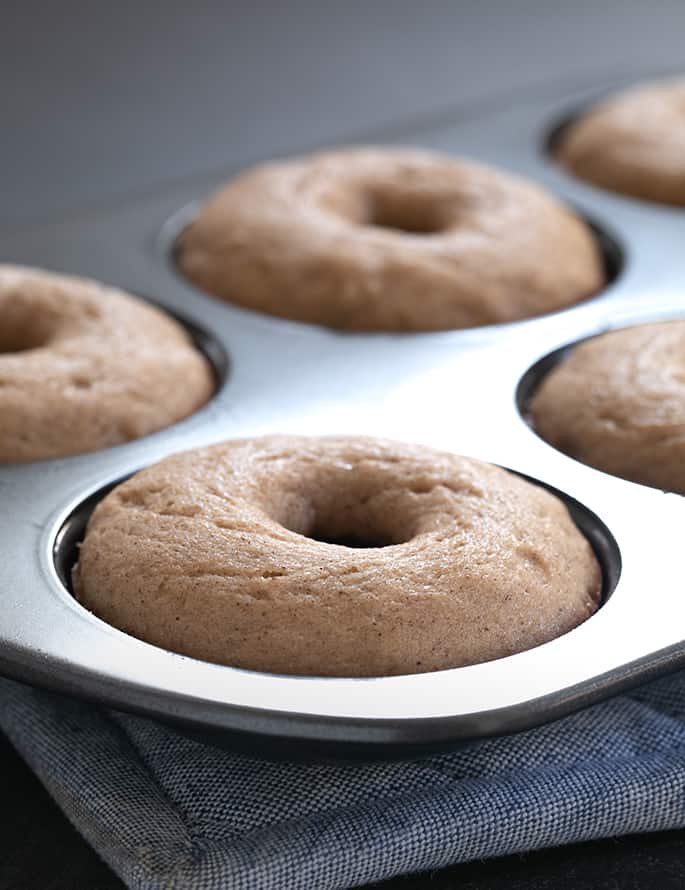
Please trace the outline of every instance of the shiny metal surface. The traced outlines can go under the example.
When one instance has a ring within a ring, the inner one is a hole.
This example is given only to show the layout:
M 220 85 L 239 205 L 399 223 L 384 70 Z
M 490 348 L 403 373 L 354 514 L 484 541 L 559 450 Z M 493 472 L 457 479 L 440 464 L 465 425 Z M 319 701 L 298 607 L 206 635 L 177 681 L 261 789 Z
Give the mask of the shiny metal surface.
M 538 439 L 519 410 L 536 373 L 529 370 L 553 351 L 605 329 L 645 320 L 685 316 L 685 212 L 604 193 L 567 177 L 544 154 L 548 132 L 597 92 L 556 87 L 452 123 L 395 135 L 394 140 L 479 158 L 535 179 L 580 210 L 619 245 L 624 257 L 620 273 L 599 297 L 566 311 L 524 322 L 467 331 L 409 335 L 343 334 L 251 313 L 204 297 L 177 275 L 171 255 L 174 237 L 192 212 L 193 202 L 218 184 L 217 178 L 189 182 L 167 192 L 3 240 L 2 259 L 95 277 L 146 296 L 212 334 L 230 358 L 225 382 L 213 400 L 192 418 L 158 434 L 97 454 L 0 468 L 0 592 L 0 667 L 7 675 L 205 731 L 286 746 L 298 743 L 324 752 L 385 756 L 535 725 L 685 663 L 685 600 L 680 589 L 680 544 L 685 513 L 684 499 L 620 480 L 573 461 Z M 597 615 L 567 635 L 530 651 L 481 665 L 414 676 L 365 679 L 306 678 L 270 675 L 207 664 L 145 644 L 99 621 L 72 598 L 62 581 L 84 513 L 83 502 L 107 486 L 171 452 L 228 438 L 272 432 L 368 434 L 421 442 L 498 463 L 555 488 L 582 505 L 575 515 L 603 560 L 607 590 L 614 588 Z

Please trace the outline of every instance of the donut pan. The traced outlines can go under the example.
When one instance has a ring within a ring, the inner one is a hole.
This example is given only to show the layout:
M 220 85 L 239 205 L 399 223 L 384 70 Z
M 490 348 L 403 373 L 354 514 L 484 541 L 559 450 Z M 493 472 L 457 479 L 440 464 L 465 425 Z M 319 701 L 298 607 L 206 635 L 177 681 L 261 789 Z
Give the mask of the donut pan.
M 204 296 L 182 279 L 172 261 L 175 237 L 195 211 L 195 202 L 225 179 L 227 171 L 55 224 L 0 236 L 3 260 L 98 278 L 152 300 L 186 320 L 215 365 L 220 385 L 214 400 L 187 421 L 136 442 L 85 456 L 0 468 L 0 592 L 0 668 L 7 676 L 165 721 L 221 743 L 279 755 L 389 757 L 445 748 L 483 736 L 515 731 L 543 723 L 685 664 L 685 610 L 680 567 L 685 499 L 624 481 L 577 463 L 544 443 L 525 422 L 526 401 L 535 384 L 568 345 L 604 330 L 648 320 L 685 317 L 685 212 L 609 194 L 572 179 L 554 165 L 546 150 L 557 126 L 603 92 L 641 78 L 633 76 L 580 85 L 549 85 L 450 117 L 371 136 L 373 140 L 420 145 L 481 159 L 537 180 L 589 218 L 603 241 L 613 279 L 600 296 L 562 312 L 521 322 L 466 331 L 398 335 L 341 333 L 248 312 Z M 470 667 L 409 676 L 351 679 L 280 676 L 212 665 L 155 648 L 103 623 L 75 602 L 65 584 L 88 513 L 109 486 L 170 453 L 220 440 L 276 432 L 311 434 L 366 434 L 419 442 L 498 463 L 558 491 L 593 544 L 604 570 L 604 605 L 589 621 L 562 637 L 524 653 Z

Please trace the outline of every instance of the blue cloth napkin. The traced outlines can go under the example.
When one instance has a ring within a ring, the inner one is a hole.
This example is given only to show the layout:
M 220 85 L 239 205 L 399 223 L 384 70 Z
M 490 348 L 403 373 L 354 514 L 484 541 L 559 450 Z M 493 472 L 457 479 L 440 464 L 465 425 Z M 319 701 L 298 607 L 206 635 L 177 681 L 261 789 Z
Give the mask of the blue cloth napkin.
M 407 872 L 439 868 L 457 862 L 625 833 L 685 826 L 685 675 L 679 674 L 546 726 L 510 737 L 487 740 L 456 752 L 415 761 L 354 764 L 273 763 L 217 749 L 193 741 L 151 721 L 68 700 L 7 681 L 0 681 L 0 724 L 79 831 L 131 888 L 178 888 L 254 890 L 328 890 L 352 887 Z

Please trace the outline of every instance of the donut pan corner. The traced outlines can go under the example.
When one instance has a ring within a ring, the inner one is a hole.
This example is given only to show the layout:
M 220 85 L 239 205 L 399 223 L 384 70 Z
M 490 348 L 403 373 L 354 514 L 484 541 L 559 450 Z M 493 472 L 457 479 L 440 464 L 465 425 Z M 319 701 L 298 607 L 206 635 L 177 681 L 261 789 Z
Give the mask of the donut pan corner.
M 68 459 L 0 467 L 0 593 L 0 670 L 10 677 L 169 722 L 217 742 L 278 755 L 390 757 L 446 748 L 474 739 L 536 726 L 685 664 L 685 599 L 680 588 L 680 547 L 685 518 L 685 499 L 621 480 L 573 461 L 539 439 L 525 421 L 526 398 L 566 346 L 610 328 L 659 319 L 685 317 L 685 212 L 605 193 L 568 177 L 551 162 L 545 149 L 551 133 L 594 96 L 641 77 L 634 76 L 582 85 L 549 85 L 441 120 L 372 136 L 372 140 L 420 145 L 480 159 L 536 180 L 585 215 L 603 239 L 612 280 L 600 295 L 565 311 L 517 323 L 464 331 L 409 335 L 345 334 L 248 312 L 204 296 L 181 278 L 173 265 L 173 240 L 194 211 L 197 201 L 227 176 L 208 177 L 55 224 L 1 237 L 3 260 L 98 278 L 156 302 L 182 319 L 214 363 L 220 383 L 214 399 L 193 417 L 164 431 L 120 447 Z M 594 616 L 570 633 L 527 652 L 475 666 L 410 676 L 358 679 L 279 676 L 208 664 L 153 647 L 107 625 L 81 607 L 69 593 L 68 580 L 76 546 L 93 505 L 117 481 L 172 452 L 224 439 L 277 432 L 310 434 L 359 433 L 419 442 L 498 463 L 559 492 L 596 550 L 604 571 L 604 604 Z

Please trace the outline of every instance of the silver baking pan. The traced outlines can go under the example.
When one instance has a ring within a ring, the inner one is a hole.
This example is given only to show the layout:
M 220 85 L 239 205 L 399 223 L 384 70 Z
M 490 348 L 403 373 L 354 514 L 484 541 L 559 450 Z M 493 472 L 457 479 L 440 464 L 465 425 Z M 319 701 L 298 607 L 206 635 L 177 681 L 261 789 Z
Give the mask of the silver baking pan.
M 611 281 L 599 296 L 562 312 L 522 322 L 465 331 L 399 335 L 342 333 L 249 312 L 206 297 L 183 280 L 174 267 L 173 242 L 203 196 L 226 178 L 227 171 L 59 223 L 0 237 L 2 260 L 99 278 L 153 301 L 184 319 L 217 370 L 218 392 L 209 404 L 190 419 L 152 436 L 95 454 L 0 468 L 0 668 L 7 676 L 169 722 L 220 743 L 283 755 L 389 757 L 445 748 L 487 735 L 511 732 L 543 723 L 685 664 L 685 604 L 680 575 L 685 499 L 614 478 L 572 460 L 541 441 L 526 422 L 526 403 L 538 380 L 570 345 L 607 329 L 649 320 L 685 317 L 685 212 L 605 193 L 568 177 L 549 158 L 548 147 L 559 125 L 602 92 L 636 78 L 609 79 L 589 88 L 549 85 L 446 120 L 414 125 L 373 139 L 420 145 L 481 159 L 540 182 L 588 218 L 603 243 Z M 93 505 L 113 484 L 169 453 L 225 439 L 276 432 L 306 434 L 359 433 L 419 442 L 501 464 L 559 492 L 594 547 L 605 573 L 603 606 L 590 620 L 564 636 L 532 650 L 479 665 L 418 675 L 365 679 L 279 676 L 208 664 L 151 646 L 105 624 L 78 604 L 68 589 L 76 546 Z

